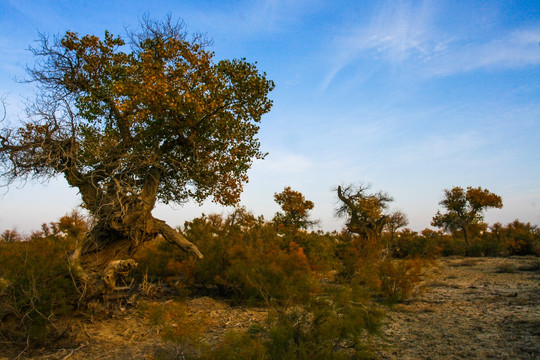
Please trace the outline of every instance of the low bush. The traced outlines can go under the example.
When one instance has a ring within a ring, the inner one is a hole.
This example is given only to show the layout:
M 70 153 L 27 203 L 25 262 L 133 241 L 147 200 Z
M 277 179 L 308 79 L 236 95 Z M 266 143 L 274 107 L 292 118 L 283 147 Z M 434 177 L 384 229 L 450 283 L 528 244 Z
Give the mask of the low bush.
M 404 301 L 412 297 L 420 294 L 422 289 L 419 285 L 423 275 L 423 271 L 426 265 L 426 261 L 421 259 L 406 259 L 396 260 L 388 258 L 378 264 L 377 269 L 377 273 L 380 280 L 380 290 L 385 298 L 392 302 L 399 302 Z
M 293 360 L 360 359 L 370 359 L 374 357 L 369 347 L 368 342 L 369 337 L 378 334 L 383 313 L 366 299 L 357 295 L 363 293 L 355 291 L 350 287 L 340 287 L 329 288 L 323 293 L 312 298 L 304 305 L 287 308 L 279 307 L 274 307 L 270 310 L 266 326 L 254 326 L 245 333 L 232 333 L 220 344 L 203 352 L 201 359 L 261 359 L 276 360 L 289 359 Z
M 57 327 L 53 320 L 70 313 L 77 303 L 78 293 L 68 269 L 66 253 L 70 250 L 71 244 L 63 238 L 49 236 L 29 241 L 10 243 L 0 243 L 0 342 L 11 346 L 36 346 L 46 344 L 52 339 L 62 334 L 63 330 Z
M 537 272 L 540 273 L 540 262 L 539 260 L 535 260 L 524 264 L 518 267 L 518 270 L 521 271 Z
M 503 263 L 498 265 L 497 264 L 495 271 L 497 273 L 513 273 L 517 272 L 518 269 L 514 264 L 510 263 Z
M 395 233 L 391 241 L 389 241 L 391 249 L 391 256 L 399 258 L 419 257 L 426 258 L 435 258 L 439 256 L 443 250 L 444 242 L 448 236 L 438 232 L 426 229 L 421 234 L 406 228 Z M 449 252 L 447 246 L 445 252 Z
M 261 336 L 252 331 L 244 333 L 232 332 L 227 333 L 222 341 L 218 344 L 214 346 L 206 346 L 202 352 L 198 359 L 203 360 L 263 360 L 270 359 L 267 354 L 265 345 Z
M 338 234 L 334 232 L 330 233 L 325 233 L 321 231 L 308 232 L 306 231 L 299 231 L 292 235 L 285 235 L 285 241 L 297 244 L 303 249 L 309 261 L 312 270 L 319 272 L 331 271 L 331 270 L 335 269 L 339 261 L 336 255 L 336 247 L 337 243 L 336 238 Z
M 59 323 L 54 320 L 70 315 L 78 303 L 80 294 L 70 273 L 67 259 L 76 242 L 83 237 L 87 229 L 87 222 L 80 213 L 74 211 L 55 222 L 42 225 L 42 230 L 34 232 L 27 240 L 19 236 L 16 241 L 0 242 L 0 344 L 12 348 L 22 347 L 26 349 L 47 344 L 65 334 L 68 322 Z
M 219 215 L 203 216 L 185 224 L 184 233 L 187 239 L 196 244 L 204 255 L 204 259 L 196 260 L 162 242 L 158 242 L 148 245 L 135 256 L 140 265 L 136 275 L 140 278 L 147 273 L 149 280 L 164 279 L 174 283 L 175 287 L 197 291 L 216 291 L 219 296 L 231 298 L 239 302 L 293 303 L 300 302 L 317 289 L 317 284 L 313 276 L 310 263 L 302 247 L 279 236 L 271 223 L 265 222 L 242 209 L 239 209 L 225 218 Z
M 336 239 L 337 243 L 336 248 L 336 255 L 339 260 L 338 270 L 340 279 L 344 282 L 348 282 L 355 277 L 358 279 L 358 275 L 361 274 L 362 279 L 367 286 L 374 278 L 373 266 L 381 259 L 383 252 L 383 247 L 381 242 L 376 239 L 369 241 L 365 241 L 356 235 L 345 232 L 341 232 Z
M 529 223 L 523 223 L 516 220 L 514 222 L 510 223 L 504 228 L 502 230 L 506 241 L 506 245 L 509 255 L 533 255 L 540 256 L 540 229 L 536 226 Z
M 176 301 L 169 301 L 165 303 L 154 302 L 140 305 L 139 310 L 148 317 L 151 325 L 155 327 L 158 331 L 162 340 L 167 343 L 174 344 L 177 353 L 182 357 L 192 355 L 198 353 L 198 349 L 202 346 L 201 339 L 201 335 L 209 325 L 209 319 L 202 314 L 198 314 L 196 319 L 188 315 L 186 303 Z

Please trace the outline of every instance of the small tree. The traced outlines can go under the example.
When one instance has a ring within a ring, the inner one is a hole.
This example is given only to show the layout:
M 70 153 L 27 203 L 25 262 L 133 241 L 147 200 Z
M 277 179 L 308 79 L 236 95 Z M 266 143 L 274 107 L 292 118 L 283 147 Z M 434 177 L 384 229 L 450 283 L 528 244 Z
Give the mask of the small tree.
M 22 241 L 23 238 L 21 236 L 18 232 L 17 230 L 12 230 L 6 229 L 0 236 L 0 241 L 9 243 L 14 242 Z
M 469 187 L 465 190 L 460 187 L 455 187 L 449 190 L 444 190 L 445 197 L 440 203 L 446 210 L 445 214 L 438 211 L 432 220 L 431 225 L 441 228 L 445 231 L 454 233 L 461 230 L 465 243 L 465 250 L 467 257 L 469 254 L 470 228 L 478 224 L 483 220 L 483 212 L 489 208 L 503 208 L 502 200 L 500 196 L 490 192 L 486 189 Z
M 37 59 L 35 67 L 28 69 L 29 81 L 37 84 L 40 96 L 28 106 L 28 121 L 17 128 L 4 127 L 0 132 L 0 174 L 8 184 L 18 179 L 47 179 L 60 175 L 64 176 L 69 185 L 78 189 L 85 207 L 93 217 L 92 227 L 71 257 L 72 270 L 91 293 L 97 294 L 114 286 L 115 274 L 125 272 L 135 265 L 134 260 L 124 260 L 145 242 L 161 234 L 166 240 L 203 257 L 198 249 L 164 221 L 156 218 L 151 213 L 157 201 L 181 204 L 191 199 L 201 202 L 208 197 L 221 204 L 232 204 L 238 201 L 250 167 L 254 160 L 263 158 L 256 135 L 261 116 L 270 110 L 272 104 L 267 95 L 274 85 L 254 65 L 243 60 L 229 60 L 213 61 L 213 53 L 207 50 L 209 42 L 199 35 L 189 39 L 182 23 L 172 23 L 170 18 L 162 23 L 144 19 L 138 31 L 127 34 L 126 40 L 106 32 L 103 40 L 93 35 L 80 36 L 72 31 L 52 40 L 42 36 L 38 47 L 31 50 Z
M 337 190 L 337 194 L 342 203 L 337 210 L 337 215 L 347 218 L 346 226 L 348 231 L 359 235 L 363 240 L 368 241 L 373 240 L 380 236 L 385 226 L 390 219 L 390 215 L 385 212 L 388 208 L 389 204 L 394 199 L 385 192 L 379 192 L 371 194 L 367 192 L 370 186 L 360 185 L 358 186 L 350 185 L 344 187 L 338 186 Z
M 410 223 L 409 222 L 406 214 L 399 210 L 396 210 L 389 214 L 387 221 L 383 229 L 388 233 L 385 235 L 390 235 L 385 237 L 387 250 L 391 244 L 393 244 L 395 235 L 397 230 L 406 226 Z
M 290 229 L 294 231 L 301 229 L 306 229 L 317 224 L 319 222 L 309 219 L 309 211 L 314 208 L 314 204 L 311 200 L 306 200 L 303 194 L 297 191 L 292 190 L 291 187 L 285 187 L 281 193 L 275 193 L 274 196 L 275 202 L 280 206 L 283 211 L 276 214 L 273 220 L 275 224 L 277 224 L 278 228 Z

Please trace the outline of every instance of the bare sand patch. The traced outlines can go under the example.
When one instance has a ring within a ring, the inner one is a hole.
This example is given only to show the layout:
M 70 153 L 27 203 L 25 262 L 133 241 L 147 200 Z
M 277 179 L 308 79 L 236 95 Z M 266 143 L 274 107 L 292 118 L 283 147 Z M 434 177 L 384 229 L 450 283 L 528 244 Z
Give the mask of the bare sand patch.
M 538 270 L 538 258 L 530 257 L 513 257 L 511 258 L 447 258 L 439 260 L 428 283 L 428 291 L 421 297 L 395 307 L 388 315 L 384 332 L 386 340 L 381 343 L 377 355 L 379 359 L 540 359 L 540 274 Z

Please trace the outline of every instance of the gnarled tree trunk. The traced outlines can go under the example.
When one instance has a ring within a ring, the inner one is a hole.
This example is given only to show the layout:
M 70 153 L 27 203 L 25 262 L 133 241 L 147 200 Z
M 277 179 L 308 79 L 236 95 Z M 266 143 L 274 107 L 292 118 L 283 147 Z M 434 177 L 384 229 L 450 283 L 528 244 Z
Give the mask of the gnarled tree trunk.
M 141 219 L 136 223 L 122 231 L 117 230 L 100 223 L 96 224 L 89 232 L 70 257 L 72 270 L 75 275 L 82 283 L 86 297 L 94 297 L 116 290 L 116 280 L 121 276 L 127 275 L 137 264 L 131 257 L 140 247 L 144 243 L 153 239 L 160 235 L 166 240 L 178 246 L 184 250 L 192 252 L 202 259 L 202 255 L 196 246 L 190 242 L 183 236 L 163 221 L 149 215 L 146 219 Z
M 199 258 L 203 257 L 197 247 L 164 221 L 153 217 L 151 213 L 154 206 L 160 177 L 158 170 L 152 169 L 148 174 L 140 192 L 136 194 L 122 195 L 118 192 L 113 196 L 97 192 L 95 187 L 88 186 L 78 178 L 78 185 L 86 204 L 98 205 L 91 209 L 96 221 L 81 243 L 76 248 L 70 258 L 71 267 L 74 275 L 82 282 L 86 297 L 95 297 L 113 291 L 116 287 L 116 280 L 122 275 L 126 275 L 138 264 L 130 257 L 146 242 L 152 240 L 161 235 L 167 241 L 178 246 L 184 250 L 195 253 Z

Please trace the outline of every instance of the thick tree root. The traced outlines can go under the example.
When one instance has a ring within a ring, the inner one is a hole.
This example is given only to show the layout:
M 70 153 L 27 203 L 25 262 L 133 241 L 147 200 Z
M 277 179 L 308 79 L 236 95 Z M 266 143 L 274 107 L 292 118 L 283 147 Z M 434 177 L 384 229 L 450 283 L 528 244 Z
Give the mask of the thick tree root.
M 69 259 L 70 267 L 73 277 L 78 280 L 83 298 L 95 298 L 110 293 L 116 289 L 116 283 L 120 276 L 125 276 L 138 265 L 133 259 L 123 260 L 114 260 L 108 263 L 104 270 L 100 271 L 87 271 L 81 266 L 80 261 L 81 254 L 80 247 L 77 247 L 70 257 Z
M 139 265 L 132 258 L 127 260 L 116 260 L 109 263 L 106 268 L 102 277 L 105 284 L 109 292 L 115 290 L 116 286 L 116 282 L 119 276 L 125 276 L 133 269 Z
M 105 232 L 106 227 L 94 228 L 83 240 L 79 242 L 69 259 L 70 268 L 73 277 L 80 284 L 81 298 L 94 298 L 109 294 L 116 289 L 117 280 L 121 277 L 126 275 L 138 265 L 135 261 L 127 258 L 137 250 L 141 244 L 161 234 L 166 241 L 176 245 L 185 251 L 193 253 L 199 258 L 203 257 L 197 246 L 190 242 L 181 234 L 163 221 L 151 217 L 142 223 L 144 227 L 142 231 L 123 234 L 116 229 Z M 132 228 L 141 229 L 133 226 Z

